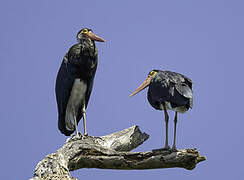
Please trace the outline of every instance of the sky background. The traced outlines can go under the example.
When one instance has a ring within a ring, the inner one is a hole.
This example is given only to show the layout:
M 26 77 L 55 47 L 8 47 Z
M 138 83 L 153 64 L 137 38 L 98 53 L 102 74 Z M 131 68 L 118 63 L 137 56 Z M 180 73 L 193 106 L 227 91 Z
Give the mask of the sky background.
M 179 149 L 188 148 L 197 148 L 207 159 L 191 171 L 178 168 L 166 169 L 133 171 L 89 169 L 81 169 L 71 173 L 75 178 L 97 180 L 105 179 L 110 180 L 115 179 L 120 180 L 137 178 L 142 180 L 155 179 L 203 180 L 210 179 L 243 179 L 243 129 L 244 123 L 242 115 L 243 111 L 244 89 L 243 77 L 244 39 L 244 20 L 244 1 L 210 0 L 198 1 L 194 0 L 156 1 L 138 1 L 125 0 L 121 1 L 81 0 L 66 1 L 62 0 L 44 0 L 40 1 L 26 0 L 2 0 L 0 4 L 0 88 L 1 149 L 0 179 L 22 180 L 31 178 L 37 163 L 50 153 L 54 152 L 64 144 L 66 137 L 59 132 L 57 126 L 57 111 L 54 87 L 57 73 L 63 57 L 68 49 L 76 42 L 76 34 L 81 28 L 86 27 L 92 28 L 95 33 L 107 40 L 107 43 L 97 43 L 99 62 L 93 90 L 87 110 L 87 126 L 89 135 L 100 136 L 124 129 L 134 125 L 139 125 L 141 129 L 150 135 L 149 139 L 134 151 L 146 151 L 164 146 L 165 128 L 163 112 L 154 110 L 147 101 L 146 90 L 130 99 L 129 94 L 145 79 L 149 71 L 153 69 L 169 70 L 185 74 L 194 81 L 194 107 L 186 113 L 179 115 L 177 138 L 177 145 Z M 173 143 L 173 115 L 171 111 L 170 116 L 169 143 Z

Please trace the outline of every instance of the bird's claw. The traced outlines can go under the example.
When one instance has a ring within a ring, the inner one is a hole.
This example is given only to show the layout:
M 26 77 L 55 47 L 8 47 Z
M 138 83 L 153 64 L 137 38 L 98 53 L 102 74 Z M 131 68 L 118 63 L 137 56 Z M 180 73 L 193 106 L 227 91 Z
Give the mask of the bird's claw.
M 173 151 L 171 152 L 177 152 L 178 151 L 176 147 L 177 146 L 173 146 L 171 150 Z
M 161 149 L 165 150 L 170 151 L 171 149 L 169 145 L 167 145 L 163 148 Z
M 83 137 L 81 133 L 80 132 L 77 134 L 75 134 L 71 135 L 68 139 L 67 137 L 66 143 L 72 141 L 82 139 L 82 137 Z

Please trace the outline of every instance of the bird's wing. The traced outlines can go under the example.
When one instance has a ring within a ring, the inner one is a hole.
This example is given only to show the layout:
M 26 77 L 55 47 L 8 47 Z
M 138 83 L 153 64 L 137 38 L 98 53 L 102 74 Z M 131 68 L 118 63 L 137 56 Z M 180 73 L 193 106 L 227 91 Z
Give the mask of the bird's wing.
M 152 79 L 150 83 L 147 95 L 147 98 L 152 107 L 156 109 L 161 110 L 161 103 L 167 101 L 169 101 L 170 97 L 169 91 L 170 87 L 170 82 L 168 77 L 163 73 L 157 73 Z
M 174 84 L 175 85 L 173 85 L 178 93 L 184 97 L 189 99 L 189 105 L 192 109 L 193 103 L 193 97 L 192 84 L 192 80 L 189 78 L 179 73 L 169 71 L 165 71 L 161 74 L 164 74 L 165 79 L 169 79 L 170 82 Z
M 179 83 L 175 84 L 175 87 L 178 92 L 185 97 L 190 99 L 193 98 L 193 93 L 190 87 L 185 83 Z
M 69 98 L 72 87 L 74 81 L 70 80 L 70 77 L 67 68 L 67 63 L 65 63 L 65 57 L 62 63 L 60 68 L 59 69 L 56 80 L 55 93 L 56 91 L 56 98 L 58 106 L 59 113 L 63 113 L 63 112 L 65 109 L 67 104 L 64 104 L 65 101 L 67 103 Z
M 68 71 L 68 66 L 70 66 L 70 65 L 68 62 L 68 58 L 67 53 L 64 58 L 60 68 L 56 79 L 56 84 L 55 88 L 57 104 L 58 108 L 59 119 L 58 122 L 58 126 L 61 132 L 66 135 L 69 135 L 73 132 L 68 131 L 65 126 L 65 119 L 66 107 L 69 100 L 70 95 L 73 85 L 75 78 L 75 74 L 72 74 L 70 71 L 70 67 Z
M 170 82 L 176 85 L 175 86 L 175 87 L 178 92 L 182 95 L 187 98 L 192 98 L 193 94 L 192 89 L 192 83 L 191 79 L 190 79 L 183 75 L 175 72 L 165 71 L 164 73 L 165 79 L 169 79 Z
M 181 84 L 177 84 L 176 83 L 175 88 L 179 94 L 181 94 L 183 97 L 188 98 L 189 102 L 189 107 L 192 108 L 193 106 L 193 92 L 191 88 L 185 83 L 179 83 Z
M 82 62 L 82 52 L 81 54 L 82 49 L 82 45 L 79 43 L 74 45 L 69 49 L 67 56 L 68 56 L 68 59 L 69 63 L 74 64 L 80 65 Z
M 191 90 L 192 90 L 193 81 L 191 79 L 184 75 L 180 74 L 184 79 L 184 82 L 188 85 Z

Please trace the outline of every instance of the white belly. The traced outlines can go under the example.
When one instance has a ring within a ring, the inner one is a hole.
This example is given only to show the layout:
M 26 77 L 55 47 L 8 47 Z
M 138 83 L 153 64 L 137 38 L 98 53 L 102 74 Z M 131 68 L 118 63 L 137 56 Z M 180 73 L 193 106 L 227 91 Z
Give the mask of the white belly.
M 75 126 L 74 121 L 73 112 L 73 110 L 77 118 L 78 108 L 82 103 L 84 103 L 85 96 L 87 88 L 87 87 L 86 83 L 85 83 L 79 79 L 75 79 L 72 89 L 67 106 L 66 110 L 65 123 L 67 129 L 71 131 L 74 130 Z

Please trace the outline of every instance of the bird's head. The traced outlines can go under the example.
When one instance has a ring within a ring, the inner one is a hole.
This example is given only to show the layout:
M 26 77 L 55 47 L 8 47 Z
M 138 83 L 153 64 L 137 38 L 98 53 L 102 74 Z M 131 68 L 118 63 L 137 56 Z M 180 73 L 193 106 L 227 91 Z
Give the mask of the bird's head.
M 160 70 L 153 70 L 149 72 L 147 77 L 144 81 L 142 84 L 141 82 L 141 84 L 135 91 L 130 94 L 130 97 L 133 96 L 141 91 L 147 87 L 148 87 L 152 79 L 159 71 Z
M 89 39 L 93 41 L 105 42 L 106 41 L 102 38 L 93 33 L 93 32 L 92 30 L 87 28 L 84 28 L 80 30 L 77 34 L 77 39 L 80 43 L 81 42 L 85 40 Z

